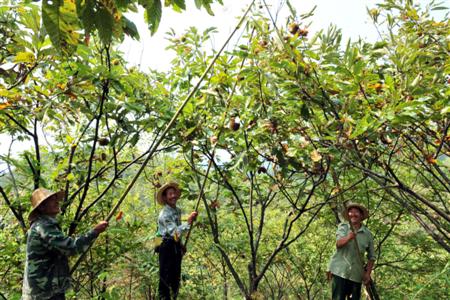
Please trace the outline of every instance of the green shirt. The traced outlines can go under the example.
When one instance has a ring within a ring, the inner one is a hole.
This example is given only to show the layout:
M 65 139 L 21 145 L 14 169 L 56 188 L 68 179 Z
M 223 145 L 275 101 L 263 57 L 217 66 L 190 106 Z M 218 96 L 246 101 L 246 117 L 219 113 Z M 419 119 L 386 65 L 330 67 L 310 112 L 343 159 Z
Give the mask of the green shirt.
M 58 294 L 64 294 L 66 290 L 70 287 L 70 277 L 68 260 L 68 256 L 74 255 L 86 250 L 89 245 L 94 241 L 98 234 L 93 229 L 84 235 L 74 238 L 65 236 L 61 230 L 55 218 L 43 215 L 38 217 L 31 226 L 27 234 L 27 240 L 25 270 L 23 283 L 22 300 L 42 300 L 49 299 Z
M 340 277 L 356 282 L 362 282 L 364 270 L 358 255 L 360 255 L 362 260 L 364 260 L 364 255 L 367 251 L 367 260 L 375 260 L 374 245 L 372 234 L 365 225 L 362 225 L 357 232 L 356 238 L 358 243 L 360 254 L 358 254 L 356 248 L 354 240 L 350 240 L 344 247 L 338 248 L 331 258 L 328 269 L 331 273 Z M 350 225 L 347 223 L 340 223 L 336 232 L 336 241 L 345 237 L 350 233 L 351 229 Z

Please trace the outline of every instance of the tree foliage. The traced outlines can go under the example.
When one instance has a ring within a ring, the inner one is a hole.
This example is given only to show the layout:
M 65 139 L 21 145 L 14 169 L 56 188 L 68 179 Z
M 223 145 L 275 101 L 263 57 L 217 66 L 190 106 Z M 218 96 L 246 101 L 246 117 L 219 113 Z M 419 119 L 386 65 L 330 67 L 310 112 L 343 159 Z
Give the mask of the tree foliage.
M 242 30 L 242 37 L 234 48 L 220 56 L 167 135 L 162 135 L 166 125 L 214 57 L 203 49 L 216 29 L 169 32 L 170 50 L 176 53 L 170 72 L 144 71 L 128 66 L 116 48 L 124 34 L 138 38 L 136 27 L 123 15 L 143 5 L 151 32 L 157 31 L 163 4 L 158 1 L 44 1 L 40 5 L 11 3 L 0 6 L 0 36 L 0 133 L 12 137 L 11 148 L 2 157 L 0 225 L 2 295 L 12 299 L 19 298 L 23 266 L 24 236 L 31 192 L 41 186 L 65 191 L 61 220 L 64 230 L 73 235 L 88 229 L 92 220 L 105 218 L 149 153 L 146 149 L 162 137 L 163 141 L 121 207 L 105 237 L 100 238 L 74 273 L 73 298 L 154 299 L 157 288 L 157 256 L 151 251 L 158 211 L 153 195 L 164 182 L 177 179 L 183 188 L 182 207 L 192 209 L 200 193 L 200 216 L 193 231 L 188 252 L 183 261 L 183 285 L 180 297 L 214 299 L 218 297 L 255 299 L 293 297 L 304 299 L 329 298 L 325 272 L 328 260 L 334 249 L 334 233 L 345 200 L 365 203 L 371 214 L 367 224 L 375 236 L 378 257 L 374 274 L 381 296 L 387 299 L 421 298 L 444 299 L 448 287 L 449 217 L 449 73 L 449 18 L 438 21 L 429 15 L 435 10 L 449 10 L 434 2 L 423 8 L 409 1 L 387 1 L 368 11 L 381 36 L 375 44 L 363 40 L 343 42 L 340 30 L 332 26 L 311 36 L 305 26 L 311 14 L 298 15 L 290 5 L 292 16 L 279 25 L 265 8 L 254 7 Z M 17 154 L 12 149 L 16 141 L 29 140 L 31 147 Z M 163 5 L 184 11 L 185 1 L 166 1 Z M 211 1 L 194 1 L 211 13 Z

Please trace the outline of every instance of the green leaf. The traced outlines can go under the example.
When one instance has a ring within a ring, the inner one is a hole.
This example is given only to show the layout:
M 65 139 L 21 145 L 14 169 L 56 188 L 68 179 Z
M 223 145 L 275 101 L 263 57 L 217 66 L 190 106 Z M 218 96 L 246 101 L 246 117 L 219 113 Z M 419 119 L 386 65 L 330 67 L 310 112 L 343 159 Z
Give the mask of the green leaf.
M 139 41 L 140 39 L 139 33 L 135 24 L 127 18 L 124 16 L 122 16 L 123 28 L 124 33 L 131 37 L 131 38 L 136 40 Z
M 310 50 L 305 50 L 304 52 L 305 56 L 308 56 L 313 59 L 318 60 L 320 59 L 319 55 L 315 52 Z
M 186 9 L 185 1 L 183 0 L 173 0 L 173 4 L 174 4 L 178 7 L 183 10 L 187 10 Z
M 186 138 L 190 136 L 197 128 L 197 126 L 195 126 L 190 128 L 184 133 L 184 137 L 186 137 Z
M 202 5 L 202 0 L 195 0 L 195 4 L 198 9 L 200 9 Z
M 21 21 L 26 27 L 30 29 L 35 33 L 39 32 L 40 28 L 40 15 L 37 6 L 30 6 L 32 10 L 24 12 L 22 16 Z
M 207 1 L 202 1 L 202 5 L 208 13 L 209 14 L 212 16 L 214 16 L 214 14 L 212 10 L 209 2 Z
M 450 106 L 447 106 L 443 108 L 440 112 L 442 115 L 445 115 L 450 113 Z
M 74 2 L 57 0 L 52 1 L 48 0 L 44 0 L 42 7 L 42 16 L 44 25 L 46 30 L 49 35 L 53 45 L 64 54 L 70 54 L 74 52 L 80 36 L 78 32 L 80 28 L 79 21 L 76 11 L 76 7 Z
M 350 138 L 352 139 L 357 137 L 367 131 L 370 126 L 369 119 L 369 115 L 365 115 L 362 119 L 358 120 L 354 128 L 356 128 L 355 129 L 351 135 Z
M 108 44 L 111 42 L 114 23 L 114 19 L 113 17 L 107 9 L 103 7 L 102 7 L 100 8 L 99 8 L 96 14 L 96 25 L 101 40 L 104 44 Z
M 34 54 L 30 52 L 18 52 L 16 55 L 16 57 L 14 59 L 15 62 L 24 63 L 33 63 L 35 60 Z
M 117 7 L 118 8 L 125 9 L 129 9 L 134 11 L 133 8 L 135 8 L 132 2 L 133 1 L 127 0 L 115 0 L 114 2 Z
M 135 133 L 129 141 L 129 143 L 131 146 L 135 146 L 139 140 L 139 133 Z
M 142 112 L 140 113 L 145 112 L 145 106 L 139 103 L 132 103 L 126 102 L 125 105 L 126 108 L 131 111 Z
M 188 102 L 183 109 L 183 113 L 187 115 L 191 115 L 194 111 L 194 105 L 192 103 Z
M 73 173 L 69 173 L 69 175 L 68 173 L 66 178 L 68 181 L 72 181 L 76 178 L 75 177 Z
M 144 6 L 146 10 L 145 13 L 146 20 L 148 24 L 149 28 L 150 31 L 152 35 L 155 34 L 159 26 L 161 20 L 162 12 L 162 7 L 161 0 L 149 0 L 147 4 Z
M 437 7 L 432 7 L 431 9 L 432 11 L 443 10 L 447 10 L 450 8 L 443 6 L 435 6 Z
M 304 103 L 301 107 L 301 114 L 304 119 L 307 120 L 310 118 L 310 113 L 308 108 Z
M 365 62 L 361 61 L 359 61 L 353 64 L 353 75 L 359 77 L 361 74 L 363 69 L 366 65 Z
M 67 145 L 68 143 L 69 145 L 72 144 L 73 140 L 74 142 L 74 138 L 70 135 L 66 135 L 65 139 L 66 138 Z
M 94 9 L 95 7 L 95 1 L 93 0 L 77 0 L 76 2 L 77 12 L 80 19 L 82 23 L 86 33 L 89 33 L 93 31 L 95 27 L 95 23 L 96 17 Z
M 376 42 L 373 46 L 373 50 L 375 50 L 383 48 L 387 46 L 389 44 L 385 41 L 378 41 L 380 42 Z
M 418 86 L 417 85 L 422 78 L 423 77 L 421 73 L 419 73 L 415 78 L 411 84 L 409 85 L 412 87 Z

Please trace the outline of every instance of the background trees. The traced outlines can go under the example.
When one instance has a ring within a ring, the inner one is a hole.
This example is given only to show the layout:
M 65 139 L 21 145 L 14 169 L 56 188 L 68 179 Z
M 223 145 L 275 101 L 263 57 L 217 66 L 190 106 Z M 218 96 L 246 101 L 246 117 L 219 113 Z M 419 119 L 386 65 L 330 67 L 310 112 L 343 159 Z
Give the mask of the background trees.
M 168 179 L 178 180 L 183 188 L 183 207 L 193 208 L 204 181 L 206 190 L 201 200 L 200 217 L 192 235 L 184 265 L 182 296 L 188 298 L 266 298 L 298 297 L 308 299 L 326 298 L 328 292 L 324 272 L 333 248 L 333 236 L 344 200 L 362 201 L 372 212 L 367 224 L 375 235 L 379 257 L 374 275 L 382 295 L 388 299 L 419 298 L 445 298 L 449 243 L 448 178 L 449 156 L 448 21 L 440 22 L 430 17 L 430 10 L 442 9 L 438 3 L 421 9 L 409 1 L 388 1 L 369 12 L 380 33 L 380 40 L 374 44 L 363 41 L 343 43 L 339 29 L 330 28 L 311 36 L 305 26 L 309 14 L 300 16 L 291 5 L 292 17 L 280 26 L 264 8 L 255 7 L 242 28 L 243 34 L 236 49 L 222 54 L 182 112 L 113 219 L 107 235 L 98 241 L 74 273 L 74 298 L 152 299 L 157 281 L 156 258 L 151 249 L 158 209 L 152 193 Z M 136 31 L 122 13 L 141 3 L 62 2 L 2 5 L 1 79 L 0 130 L 17 140 L 29 139 L 31 148 L 16 154 L 13 147 L 2 158 L 5 168 L 0 179 L 2 257 L 0 273 L 4 286 L 0 292 L 9 299 L 19 298 L 23 262 L 23 245 L 30 194 L 36 186 L 66 190 L 61 221 L 69 235 L 88 229 L 92 219 L 105 218 L 148 154 L 145 149 L 157 140 L 185 96 L 190 93 L 213 56 L 202 48 L 215 29 L 198 32 L 195 28 L 180 35 L 169 33 L 172 43 L 170 49 L 178 53 L 170 73 L 144 72 L 128 66 L 115 46 L 125 33 L 137 38 Z M 146 7 L 151 28 L 157 30 L 157 9 Z M 90 24 L 93 14 L 109 15 L 99 24 Z M 170 5 L 183 9 L 181 0 Z

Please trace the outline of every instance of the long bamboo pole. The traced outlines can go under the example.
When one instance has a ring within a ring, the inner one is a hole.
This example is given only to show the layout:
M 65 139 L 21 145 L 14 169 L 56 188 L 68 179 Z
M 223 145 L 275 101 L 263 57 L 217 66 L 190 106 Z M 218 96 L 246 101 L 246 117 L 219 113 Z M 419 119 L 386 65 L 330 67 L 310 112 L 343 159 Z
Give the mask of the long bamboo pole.
M 185 99 L 172 118 L 157 141 L 149 148 L 147 157 L 133 178 L 116 204 L 112 209 L 108 215 L 105 221 L 109 221 L 114 215 L 124 200 L 127 195 L 134 185 L 146 166 L 161 143 L 167 134 L 174 124 L 176 120 L 181 113 L 183 109 L 199 88 L 202 82 L 213 66 L 229 42 L 241 25 L 249 12 L 255 1 L 256 0 L 252 0 L 252 1 L 234 29 L 229 36 L 201 76 L 197 83 Z M 89 250 L 92 245 L 82 253 L 70 271 L 71 276 L 83 259 L 86 254 Z
M 200 187 L 200 191 L 195 206 L 194 211 L 198 211 L 201 200 L 204 194 L 205 185 L 213 162 L 215 157 L 217 142 L 213 144 L 213 145 L 206 173 L 202 184 Z M 238 80 L 236 80 L 234 84 L 231 92 L 226 100 L 226 107 L 221 120 L 219 130 L 216 136 L 218 141 L 222 133 L 226 122 L 226 118 L 231 101 L 232 98 L 236 89 Z M 191 234 L 194 222 L 192 223 L 187 234 L 185 239 L 184 248 L 187 249 L 187 245 Z M 245 57 L 241 64 L 240 70 L 243 66 L 245 61 Z
M 198 197 L 194 211 L 198 211 L 199 205 L 201 200 L 203 196 L 204 190 L 209 173 L 209 172 L 211 168 L 213 159 L 214 159 L 215 147 L 214 148 L 212 154 L 212 156 L 209 161 L 207 169 Z M 194 223 L 194 221 L 193 221 L 186 236 L 185 242 L 184 244 L 184 248 L 187 249 L 187 246 L 191 233 Z

